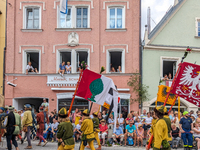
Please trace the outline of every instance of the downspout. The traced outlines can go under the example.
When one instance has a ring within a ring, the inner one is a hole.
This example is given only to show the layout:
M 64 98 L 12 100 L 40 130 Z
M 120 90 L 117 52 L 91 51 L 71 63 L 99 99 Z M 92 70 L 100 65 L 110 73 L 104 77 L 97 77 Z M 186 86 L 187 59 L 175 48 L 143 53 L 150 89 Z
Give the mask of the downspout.
M 143 75 L 142 68 L 142 47 L 141 32 L 141 0 L 140 1 L 140 5 L 139 20 L 139 70 L 141 77 L 141 82 L 140 80 L 141 84 L 143 83 L 142 80 L 142 73 Z M 142 112 L 142 100 L 140 103 L 141 106 L 140 107 Z
M 7 42 L 7 0 L 6 1 L 6 16 L 5 29 L 5 44 L 3 58 L 3 96 L 5 96 L 5 58 L 6 54 Z

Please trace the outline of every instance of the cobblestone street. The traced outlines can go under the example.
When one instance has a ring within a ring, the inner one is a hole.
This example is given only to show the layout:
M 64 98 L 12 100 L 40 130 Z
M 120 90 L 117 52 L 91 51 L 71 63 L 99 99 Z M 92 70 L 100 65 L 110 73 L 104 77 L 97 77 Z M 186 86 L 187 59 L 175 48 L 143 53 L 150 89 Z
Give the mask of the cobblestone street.
M 57 150 L 57 143 L 53 143 L 49 142 L 45 147 L 39 147 L 35 145 L 39 142 L 37 141 L 32 141 L 32 145 L 34 150 Z M 111 147 L 102 147 L 102 150 L 123 150 L 121 149 L 125 150 L 123 149 L 132 150 L 145 150 L 145 148 L 128 146 L 124 147 L 125 146 L 113 146 Z M 4 139 L 3 144 L 3 149 L 2 146 L 2 142 L 0 145 L 0 150 L 6 150 L 6 142 Z M 27 146 L 27 142 L 25 142 L 22 146 L 18 141 L 19 147 L 19 149 L 22 150 Z M 79 148 L 80 143 L 77 143 L 75 147 L 75 150 L 78 150 Z M 97 146 L 95 142 L 95 148 L 99 147 Z M 177 149 L 180 150 L 184 148 L 179 148 L 181 149 Z M 87 150 L 90 150 L 86 148 L 84 148 Z M 14 148 L 12 149 L 14 150 Z

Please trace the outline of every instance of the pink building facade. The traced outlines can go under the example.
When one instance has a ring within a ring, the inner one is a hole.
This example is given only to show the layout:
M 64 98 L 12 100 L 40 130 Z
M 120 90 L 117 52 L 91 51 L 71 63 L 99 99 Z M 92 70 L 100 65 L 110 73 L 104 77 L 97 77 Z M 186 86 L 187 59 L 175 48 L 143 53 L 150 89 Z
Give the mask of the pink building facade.
M 18 109 L 22 109 L 24 104 L 29 103 L 37 110 L 42 101 L 43 97 L 47 99 L 49 103 L 49 110 L 59 109 L 61 107 L 65 107 L 69 108 L 71 101 L 79 75 L 78 70 L 80 62 L 85 61 L 89 64 L 89 69 L 96 72 L 100 72 L 101 67 L 104 66 L 106 70 L 103 74 L 108 77 L 113 79 L 118 88 L 121 99 L 122 107 L 122 111 L 128 113 L 131 109 L 136 111 L 140 108 L 137 103 L 130 103 L 131 94 L 134 97 L 129 86 L 127 86 L 128 78 L 139 69 L 139 52 L 140 6 L 140 1 L 130 0 L 68 0 L 68 14 L 64 15 L 59 12 L 59 0 L 25 0 L 7 0 L 11 5 L 7 5 L 7 40 L 6 63 L 6 80 L 16 85 L 15 87 L 6 84 L 5 89 L 5 105 L 13 105 Z M 66 74 L 62 77 L 57 73 L 60 65 L 61 61 L 70 62 L 72 69 L 70 74 Z M 83 109 L 90 107 L 89 102 L 80 98 L 76 98 L 73 109 L 76 107 Z M 26 76 L 26 66 L 30 60 L 33 67 L 38 69 L 38 73 L 30 73 Z M 122 72 L 117 72 L 120 65 Z M 93 109 L 99 108 L 96 104 Z M 117 71 L 112 73 L 112 68 Z

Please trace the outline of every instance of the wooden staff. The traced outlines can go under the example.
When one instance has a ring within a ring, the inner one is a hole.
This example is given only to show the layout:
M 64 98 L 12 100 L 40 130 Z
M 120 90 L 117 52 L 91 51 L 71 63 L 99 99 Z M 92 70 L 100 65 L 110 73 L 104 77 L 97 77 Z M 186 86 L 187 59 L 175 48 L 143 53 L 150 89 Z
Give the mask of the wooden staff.
M 80 82 L 81 78 L 83 74 L 83 69 L 81 69 L 81 70 L 78 82 L 77 83 L 76 87 L 72 100 L 69 110 L 68 115 L 68 118 L 71 112 L 74 101 L 76 95 Z
M 167 101 L 172 90 L 176 80 L 178 74 L 181 68 L 182 62 L 181 64 L 180 62 L 179 67 L 172 82 L 172 84 L 168 93 L 167 94 L 166 100 L 165 101 L 163 105 L 164 107 L 166 105 Z M 153 138 L 153 134 L 152 134 L 149 141 L 147 148 L 150 149 Z M 172 109 L 173 104 L 171 107 Z M 174 102 L 175 104 L 175 101 Z

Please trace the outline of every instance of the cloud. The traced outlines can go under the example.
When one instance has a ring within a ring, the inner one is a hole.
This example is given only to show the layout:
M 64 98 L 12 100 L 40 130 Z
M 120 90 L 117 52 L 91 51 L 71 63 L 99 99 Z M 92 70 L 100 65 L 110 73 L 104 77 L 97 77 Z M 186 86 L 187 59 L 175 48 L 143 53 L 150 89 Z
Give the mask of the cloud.
M 145 28 L 146 23 L 147 25 L 147 8 L 150 7 L 151 9 L 151 30 L 156 26 L 168 10 L 171 7 L 169 6 L 173 6 L 174 2 L 174 0 L 142 0 L 142 15 L 141 13 L 142 17 L 141 23 L 142 27 L 142 37 L 143 39 Z

